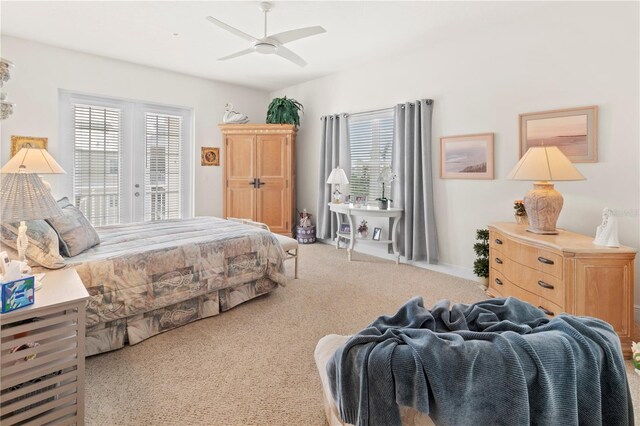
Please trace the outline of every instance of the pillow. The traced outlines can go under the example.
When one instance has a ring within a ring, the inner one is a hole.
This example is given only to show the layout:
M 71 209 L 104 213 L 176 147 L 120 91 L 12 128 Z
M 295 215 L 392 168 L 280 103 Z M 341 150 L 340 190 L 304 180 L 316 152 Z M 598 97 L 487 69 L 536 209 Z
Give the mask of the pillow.
M 59 216 L 47 219 L 47 221 L 55 231 L 59 238 L 61 254 L 68 257 L 73 257 L 94 246 L 100 243 L 98 234 L 88 220 L 81 211 L 70 203 L 67 196 L 58 201 L 58 205 L 62 210 L 63 214 Z
M 27 229 L 27 236 L 29 240 L 26 257 L 41 266 L 51 269 L 58 269 L 65 266 L 65 262 L 59 252 L 59 240 L 57 234 L 45 220 L 32 220 L 26 221 Z M 17 251 L 17 241 L 19 222 L 13 223 L 2 224 L 0 228 L 0 239 L 4 245 Z

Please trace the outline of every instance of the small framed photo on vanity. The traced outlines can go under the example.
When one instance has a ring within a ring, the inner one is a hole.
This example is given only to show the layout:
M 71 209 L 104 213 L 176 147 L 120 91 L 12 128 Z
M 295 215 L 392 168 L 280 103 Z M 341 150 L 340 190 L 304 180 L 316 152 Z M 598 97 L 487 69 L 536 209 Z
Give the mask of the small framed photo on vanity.
M 346 234 L 350 233 L 350 225 L 345 223 L 344 223 L 340 225 L 340 233 Z
M 375 241 L 380 241 L 381 239 L 381 234 L 382 228 L 376 227 L 375 227 L 373 231 L 373 235 L 372 239 Z

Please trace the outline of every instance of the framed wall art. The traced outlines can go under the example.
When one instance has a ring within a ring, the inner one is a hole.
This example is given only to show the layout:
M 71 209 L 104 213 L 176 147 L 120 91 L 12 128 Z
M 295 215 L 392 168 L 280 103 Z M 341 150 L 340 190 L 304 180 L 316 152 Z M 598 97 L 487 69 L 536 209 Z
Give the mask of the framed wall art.
M 201 166 L 219 166 L 220 164 L 219 152 L 219 148 L 207 147 L 201 147 Z
M 40 137 L 20 136 L 12 135 L 11 138 L 11 158 L 21 149 L 26 147 L 31 148 L 48 149 L 48 138 L 44 137 Z
M 476 134 L 456 136 L 441 137 L 440 164 L 440 177 L 454 179 L 494 179 L 494 133 L 485 133 L 483 134 Z
M 539 146 L 557 146 L 573 163 L 584 162 L 597 162 L 597 106 L 584 107 L 523 114 L 519 115 L 520 147 L 520 158 L 530 147 Z

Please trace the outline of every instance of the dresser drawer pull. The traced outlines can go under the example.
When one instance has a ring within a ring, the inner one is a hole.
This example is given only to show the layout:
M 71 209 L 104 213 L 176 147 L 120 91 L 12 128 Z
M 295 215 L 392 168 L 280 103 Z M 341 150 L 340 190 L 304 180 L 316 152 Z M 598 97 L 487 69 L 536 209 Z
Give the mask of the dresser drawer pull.
M 503 244 L 503 241 L 499 239 L 496 238 L 495 241 L 496 244 L 501 245 Z
M 538 306 L 538 308 L 542 310 L 546 315 L 550 316 L 554 316 L 555 314 L 547 309 L 541 306 Z
M 502 281 L 500 279 L 496 278 L 494 279 L 496 280 L 494 280 L 496 284 L 501 285 L 503 285 Z
M 552 265 L 554 264 L 554 261 L 543 257 L 538 257 L 538 261 L 545 264 Z
M 499 258 L 496 257 L 495 259 L 496 263 L 501 264 L 503 264 L 503 261 Z
M 554 289 L 554 286 L 545 282 L 541 280 L 537 281 L 538 285 L 544 288 L 549 289 Z

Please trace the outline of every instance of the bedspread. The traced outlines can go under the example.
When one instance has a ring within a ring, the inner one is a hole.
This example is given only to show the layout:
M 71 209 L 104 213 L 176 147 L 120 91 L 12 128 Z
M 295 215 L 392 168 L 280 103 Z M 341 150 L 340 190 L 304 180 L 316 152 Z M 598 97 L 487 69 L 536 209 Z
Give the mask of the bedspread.
M 199 217 L 190 219 L 159 221 L 98 228 L 101 244 L 79 255 L 68 259 L 69 265 L 75 267 L 88 290 L 90 298 L 87 308 L 87 327 L 102 323 L 113 322 L 182 303 L 215 292 L 215 303 L 218 304 L 218 291 L 251 283 L 256 292 L 260 293 L 260 286 L 273 288 L 275 282 L 282 285 L 286 283 L 283 264 L 284 254 L 275 237 L 268 231 L 212 217 Z M 175 323 L 193 315 L 192 307 L 186 306 L 180 309 L 170 311 L 164 320 Z

